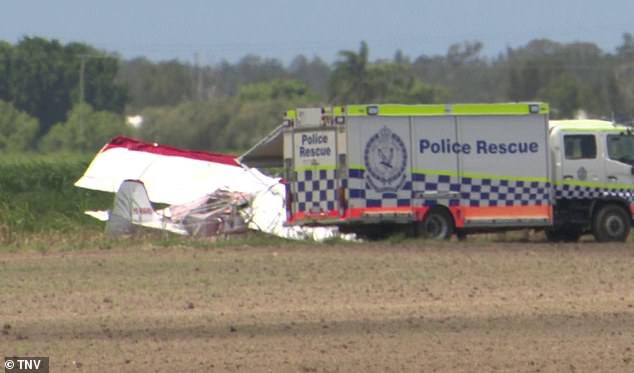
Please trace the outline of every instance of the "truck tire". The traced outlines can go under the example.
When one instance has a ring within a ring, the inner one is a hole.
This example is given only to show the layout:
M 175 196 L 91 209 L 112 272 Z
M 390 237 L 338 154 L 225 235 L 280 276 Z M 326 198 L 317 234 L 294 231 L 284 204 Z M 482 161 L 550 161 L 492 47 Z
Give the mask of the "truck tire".
M 606 242 L 615 241 L 624 242 L 627 238 L 630 232 L 631 226 L 631 216 L 622 207 L 615 205 L 607 205 L 600 208 L 594 215 L 592 225 L 592 232 L 595 238 L 599 242 Z
M 423 220 L 419 225 L 419 233 L 423 238 L 437 240 L 446 240 L 450 238 L 454 230 L 453 218 L 451 216 L 448 211 L 440 209 L 436 210 L 432 210 L 428 212 Z

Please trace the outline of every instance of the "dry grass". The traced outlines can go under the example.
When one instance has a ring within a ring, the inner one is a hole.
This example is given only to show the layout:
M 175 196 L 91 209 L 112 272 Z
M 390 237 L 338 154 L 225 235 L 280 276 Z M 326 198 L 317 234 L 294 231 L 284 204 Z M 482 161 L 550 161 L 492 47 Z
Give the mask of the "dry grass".
M 52 371 L 275 371 L 578 371 L 634 371 L 632 331 L 634 327 L 634 249 L 626 245 L 510 243 L 471 242 L 461 243 L 429 243 L 410 241 L 387 244 L 257 246 L 199 243 L 194 247 L 137 243 L 131 248 L 118 247 L 125 241 L 114 241 L 107 250 L 11 252 L 0 253 L 0 274 L 2 282 L 0 350 L 6 354 L 51 356 Z

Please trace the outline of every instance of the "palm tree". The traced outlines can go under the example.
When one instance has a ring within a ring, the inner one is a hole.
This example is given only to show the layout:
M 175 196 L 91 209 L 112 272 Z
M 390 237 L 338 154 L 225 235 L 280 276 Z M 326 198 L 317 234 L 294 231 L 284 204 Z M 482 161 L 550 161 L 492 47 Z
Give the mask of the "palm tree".
M 329 83 L 329 93 L 331 102 L 347 103 L 358 103 L 365 102 L 372 97 L 370 78 L 368 71 L 368 58 L 369 50 L 366 42 L 362 41 L 358 53 L 350 50 L 344 50 L 339 52 L 339 60 L 335 62 L 335 68 L 331 76 Z

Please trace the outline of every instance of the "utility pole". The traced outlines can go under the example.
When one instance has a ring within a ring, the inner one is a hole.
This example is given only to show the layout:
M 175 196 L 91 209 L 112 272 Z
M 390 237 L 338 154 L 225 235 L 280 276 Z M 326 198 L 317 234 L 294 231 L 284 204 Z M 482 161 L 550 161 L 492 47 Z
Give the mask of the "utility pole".
M 80 57 L 80 73 L 79 79 L 80 83 L 79 90 L 79 106 L 80 104 L 79 111 L 79 139 L 83 151 L 85 141 L 84 130 L 83 117 L 84 95 L 85 95 L 84 90 L 84 82 L 85 68 L 86 58 L 89 56 L 83 53 Z
M 194 99 L 196 101 L 201 101 L 203 93 L 202 76 L 202 71 L 200 65 L 200 57 L 198 51 L 194 55 Z
M 78 135 L 82 150 L 84 150 L 86 141 L 84 119 L 85 88 L 85 73 L 87 60 L 90 58 L 97 59 L 104 58 L 108 58 L 108 56 L 103 54 L 90 54 L 87 53 L 83 54 L 79 54 L 80 61 L 79 78 L 79 133 Z

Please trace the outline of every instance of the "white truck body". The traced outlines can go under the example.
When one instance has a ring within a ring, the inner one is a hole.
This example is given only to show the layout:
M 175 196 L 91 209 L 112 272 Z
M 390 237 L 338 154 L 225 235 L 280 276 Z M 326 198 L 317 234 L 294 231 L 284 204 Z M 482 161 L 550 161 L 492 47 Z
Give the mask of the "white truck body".
M 512 103 L 501 104 L 409 105 L 355 105 L 327 108 L 300 109 L 287 113 L 284 134 L 284 161 L 287 183 L 287 211 L 289 224 L 312 225 L 337 224 L 344 228 L 390 223 L 415 223 L 425 234 L 438 238 L 446 238 L 453 232 L 529 227 L 546 229 L 550 238 L 573 240 L 590 231 L 600 240 L 622 240 L 622 235 L 628 233 L 632 218 L 634 141 L 628 128 L 601 121 L 549 121 L 547 103 Z M 598 216 L 604 205 L 617 206 Z

